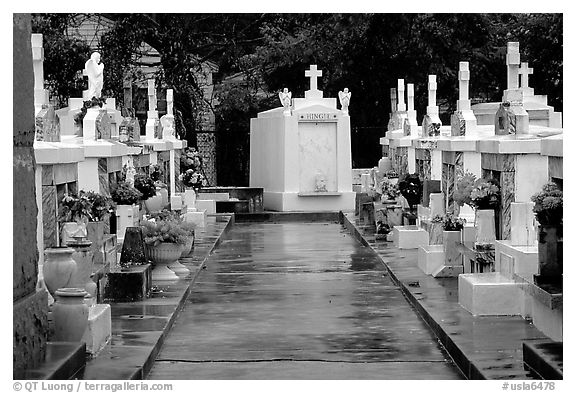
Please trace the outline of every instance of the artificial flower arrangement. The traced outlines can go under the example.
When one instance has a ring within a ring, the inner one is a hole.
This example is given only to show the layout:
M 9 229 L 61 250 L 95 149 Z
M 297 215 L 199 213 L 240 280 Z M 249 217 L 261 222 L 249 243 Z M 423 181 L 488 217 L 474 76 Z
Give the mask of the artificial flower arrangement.
M 472 191 L 477 180 L 476 176 L 473 173 L 466 171 L 462 177 L 457 181 L 454 193 L 453 199 L 459 206 L 463 206 L 465 204 L 472 206 L 471 195 Z
M 189 169 L 182 173 L 179 178 L 186 187 L 190 187 L 196 190 L 200 189 L 200 188 L 206 184 L 206 179 L 202 173 L 193 169 Z
M 89 100 L 83 101 L 83 105 L 79 112 L 74 116 L 74 120 L 76 124 L 82 124 L 83 120 L 87 113 L 87 109 L 89 108 L 96 107 L 102 108 L 106 103 L 106 98 L 102 97 L 101 98 L 93 97 Z
M 92 210 L 93 204 L 87 196 L 81 192 L 80 195 L 65 193 L 61 201 L 61 207 L 58 219 L 61 222 L 87 222 L 92 220 Z
M 381 184 L 381 193 L 383 197 L 383 199 L 390 200 L 395 200 L 400 194 L 400 192 L 397 184 L 393 184 L 393 183 L 387 181 L 383 181 Z
M 154 183 L 157 189 L 158 188 L 166 188 L 167 186 L 166 184 L 162 182 L 162 170 L 159 165 L 155 164 L 151 164 L 149 168 L 150 173 L 150 177 Z
M 146 200 L 156 195 L 156 187 L 154 182 L 151 177 L 143 173 L 137 173 L 134 177 L 134 186 L 142 195 L 140 200 Z
M 444 231 L 461 231 L 464 227 L 466 220 L 455 216 L 452 214 L 447 214 L 445 215 L 436 215 L 430 220 L 434 223 L 441 223 Z
M 112 189 L 111 194 L 112 200 L 118 205 L 130 205 L 138 203 L 142 197 L 142 193 L 125 181 L 121 181 Z
M 531 199 L 535 204 L 533 210 L 539 223 L 542 225 L 561 225 L 563 221 L 563 191 L 554 183 L 551 182 L 544 185 L 541 190 L 532 196 Z
M 501 194 L 500 192 L 500 188 L 497 181 L 493 179 L 486 180 L 482 179 L 479 179 L 474 182 L 474 186 L 471 191 L 470 196 L 470 205 L 476 209 L 495 209 L 499 207 Z
M 104 221 L 107 217 L 113 213 L 116 206 L 112 198 L 106 196 L 93 191 L 86 192 L 81 190 L 80 192 L 80 196 L 85 196 L 90 201 L 91 205 L 91 217 L 88 219 L 93 222 L 99 222 Z

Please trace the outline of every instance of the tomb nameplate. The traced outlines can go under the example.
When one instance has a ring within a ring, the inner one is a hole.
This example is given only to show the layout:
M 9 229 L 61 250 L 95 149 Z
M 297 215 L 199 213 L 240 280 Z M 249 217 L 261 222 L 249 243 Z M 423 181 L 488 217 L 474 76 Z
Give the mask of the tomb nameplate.
M 336 122 L 338 121 L 336 113 L 303 113 L 298 115 L 298 121 L 301 122 Z

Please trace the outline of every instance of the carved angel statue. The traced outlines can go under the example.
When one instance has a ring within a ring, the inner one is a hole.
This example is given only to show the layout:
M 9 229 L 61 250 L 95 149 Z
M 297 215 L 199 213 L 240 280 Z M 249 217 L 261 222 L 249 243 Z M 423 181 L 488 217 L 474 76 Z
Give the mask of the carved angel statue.
M 98 52 L 93 52 L 89 60 L 85 63 L 85 67 L 86 73 L 88 77 L 88 98 L 96 97 L 100 99 L 103 86 L 103 76 L 104 64 L 100 61 L 101 57 Z
M 291 99 L 291 92 L 286 88 L 284 88 L 282 92 L 279 92 L 279 98 L 284 108 L 284 112 L 285 114 L 290 113 Z
M 341 106 L 342 106 L 342 110 L 343 114 L 348 114 L 348 108 L 350 101 L 351 96 L 351 92 L 349 92 L 348 88 L 344 88 L 344 91 L 340 91 L 338 94 Z

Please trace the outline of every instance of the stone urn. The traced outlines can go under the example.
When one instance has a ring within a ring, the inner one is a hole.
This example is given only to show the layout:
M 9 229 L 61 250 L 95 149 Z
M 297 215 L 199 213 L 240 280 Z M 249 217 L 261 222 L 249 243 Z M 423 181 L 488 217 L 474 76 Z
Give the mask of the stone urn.
M 75 252 L 74 248 L 64 247 L 58 247 L 54 248 L 49 248 L 45 250 L 45 259 L 43 265 L 43 273 L 44 281 L 48 290 L 53 297 L 58 289 L 72 286 L 74 280 L 76 276 L 77 265 L 72 256 Z
M 496 239 L 495 222 L 495 214 L 494 210 L 490 209 L 477 209 L 475 218 L 476 232 L 476 236 L 475 247 L 477 248 L 490 249 L 494 247 L 494 243 Z
M 84 299 L 87 294 L 82 288 L 60 288 L 55 293 L 55 302 L 53 308 L 54 330 L 54 341 L 80 342 L 88 325 L 89 307 L 85 304 Z
M 163 204 L 163 198 L 161 194 L 157 191 L 155 196 L 148 199 L 144 201 L 144 204 L 148 212 L 152 213 L 159 212 L 161 211 L 164 205 Z
M 168 268 L 168 265 L 178 260 L 182 252 L 183 245 L 178 243 L 166 243 L 162 242 L 155 246 L 148 246 L 148 251 L 150 259 L 154 262 L 154 267 L 152 271 L 152 276 L 153 280 L 165 281 L 166 280 L 177 280 L 178 276 L 173 271 Z

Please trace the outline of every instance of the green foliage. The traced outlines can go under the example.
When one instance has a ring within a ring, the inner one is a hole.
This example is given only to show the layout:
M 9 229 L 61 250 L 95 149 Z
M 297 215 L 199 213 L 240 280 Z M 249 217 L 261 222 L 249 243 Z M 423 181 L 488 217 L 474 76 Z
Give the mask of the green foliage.
M 135 188 L 124 181 L 120 181 L 111 191 L 111 196 L 114 202 L 118 205 L 131 205 L 137 203 L 142 197 L 142 193 Z
M 57 100 L 57 106 L 66 106 L 69 97 L 82 97 L 83 81 L 81 71 L 90 56 L 90 49 L 86 42 L 78 38 L 69 36 L 66 29 L 75 25 L 73 14 L 33 14 L 32 21 L 32 33 L 43 33 L 44 61 L 44 75 L 46 87 L 50 90 L 51 98 Z
M 563 221 L 563 193 L 556 184 L 551 182 L 544 185 L 542 190 L 532 196 L 531 199 L 535 204 L 533 209 L 537 219 L 541 225 L 561 225 Z
M 464 227 L 466 220 L 457 217 L 452 214 L 447 214 L 445 215 L 436 215 L 430 220 L 434 223 L 441 223 L 444 231 L 461 231 Z
M 92 214 L 92 203 L 88 197 L 84 194 L 80 193 L 80 195 L 72 194 L 65 194 L 61 200 L 60 211 L 58 219 L 60 223 L 67 222 L 72 222 L 91 221 L 93 217 Z
M 174 219 L 156 219 L 152 220 L 143 220 L 141 227 L 146 245 L 155 246 L 161 243 L 172 243 L 185 244 L 187 239 L 189 236 L 189 231 L 185 227 L 182 222 Z
M 474 187 L 476 181 L 476 177 L 473 173 L 466 171 L 464 175 L 457 181 L 456 186 L 454 193 L 453 199 L 459 206 L 463 206 L 465 204 L 472 206 L 471 198 L 471 194 Z
M 470 203 L 473 208 L 478 209 L 497 209 L 500 205 L 501 194 L 498 182 L 494 179 L 490 179 L 486 180 L 482 179 L 477 179 L 474 183 L 474 185 L 470 194 Z
M 79 194 L 85 196 L 91 204 L 91 217 L 89 217 L 90 221 L 103 221 L 108 216 L 113 213 L 115 208 L 115 204 L 111 198 L 96 192 L 92 191 L 85 192 L 81 190 Z
M 423 188 L 422 183 L 418 175 L 419 174 L 406 174 L 399 180 L 398 184 L 398 188 L 403 197 L 406 199 L 411 208 L 412 208 L 419 203 L 422 197 Z
M 156 187 L 154 181 L 148 175 L 141 173 L 137 173 L 134 177 L 134 188 L 139 191 L 142 195 L 140 200 L 146 200 L 156 195 Z

